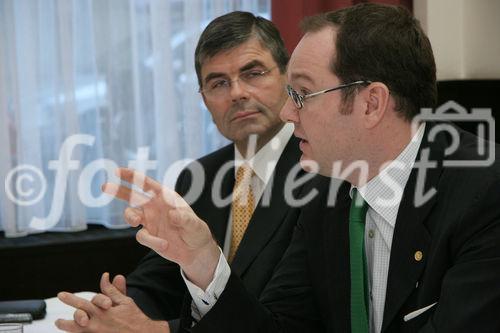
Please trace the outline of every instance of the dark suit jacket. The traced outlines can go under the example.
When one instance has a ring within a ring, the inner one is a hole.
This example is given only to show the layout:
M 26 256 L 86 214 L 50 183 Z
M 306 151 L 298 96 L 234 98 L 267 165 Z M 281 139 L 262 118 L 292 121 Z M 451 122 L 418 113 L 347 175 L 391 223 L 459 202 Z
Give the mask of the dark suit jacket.
M 278 162 L 273 177 L 264 191 L 271 190 L 270 205 L 263 206 L 261 201 L 256 208 L 231 266 L 234 273 L 238 275 L 247 289 L 252 295 L 259 296 L 272 275 L 275 268 L 288 246 L 299 215 L 299 208 L 289 208 L 285 201 L 284 192 L 285 180 L 291 169 L 298 163 L 300 155 L 297 138 L 292 137 L 286 146 Z M 141 261 L 136 270 L 127 277 L 127 292 L 147 315 L 155 319 L 171 320 L 179 317 L 182 302 L 187 289 L 180 275 L 180 269 L 178 265 L 164 259 L 152 251 Z M 216 207 L 212 199 L 212 186 L 220 169 L 225 165 L 230 164 L 222 178 L 221 197 L 225 198 L 231 195 L 234 183 L 234 146 L 230 145 L 198 160 L 205 171 L 205 183 L 200 196 L 191 206 L 196 214 L 207 223 L 219 244 L 223 247 L 230 210 L 230 203 L 222 208 Z M 190 172 L 184 170 L 179 177 L 175 190 L 183 196 L 190 190 L 192 176 Z M 295 198 L 300 197 L 301 186 L 294 191 Z M 303 172 L 299 171 L 298 176 L 302 176 Z
M 428 169 L 425 179 L 425 193 L 433 187 L 437 192 L 424 204 L 417 207 L 414 203 L 419 169 L 414 168 L 405 189 L 398 213 L 392 245 L 382 332 L 500 332 L 500 166 L 497 161 L 487 168 L 443 167 L 443 159 L 477 159 L 476 137 L 460 130 L 461 145 L 452 155 L 444 151 L 453 141 L 447 132 L 440 131 L 433 142 L 426 140 L 432 125 L 428 124 L 419 153 L 420 161 L 429 156 L 429 161 L 437 161 L 435 167 Z M 225 289 L 214 306 L 191 331 L 198 332 L 333 332 L 350 332 L 350 291 L 348 217 L 350 204 L 349 183 L 342 183 L 339 188 L 336 204 L 333 208 L 326 208 L 326 198 L 318 198 L 303 210 L 290 246 L 260 300 L 247 293 L 236 275 L 231 276 Z M 404 321 L 404 315 L 434 303 L 438 303 L 412 320 Z M 188 314 L 186 310 L 184 327 L 189 328 Z M 416 251 L 422 251 L 422 259 L 417 261 Z

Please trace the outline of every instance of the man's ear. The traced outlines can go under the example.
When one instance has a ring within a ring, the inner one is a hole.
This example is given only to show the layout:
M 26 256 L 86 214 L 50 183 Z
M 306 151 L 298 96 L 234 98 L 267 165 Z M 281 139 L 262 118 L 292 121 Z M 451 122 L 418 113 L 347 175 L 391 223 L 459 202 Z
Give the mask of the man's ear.
M 373 82 L 367 87 L 363 93 L 366 108 L 363 116 L 365 128 L 372 128 L 378 125 L 383 118 L 389 104 L 390 92 L 388 87 L 384 84 L 380 82 Z

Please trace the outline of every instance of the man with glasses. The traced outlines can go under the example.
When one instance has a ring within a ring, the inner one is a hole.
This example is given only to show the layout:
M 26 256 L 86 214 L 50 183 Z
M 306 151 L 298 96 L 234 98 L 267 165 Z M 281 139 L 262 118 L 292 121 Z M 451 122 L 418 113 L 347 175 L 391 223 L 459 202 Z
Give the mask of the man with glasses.
M 249 292 L 259 297 L 288 245 L 300 211 L 298 207 L 290 207 L 285 196 L 288 194 L 298 198 L 303 185 L 285 189 L 285 185 L 303 176 L 299 163 L 298 139 L 292 138 L 293 126 L 284 124 L 279 117 L 279 113 L 287 98 L 285 87 L 285 73 L 288 55 L 278 31 L 270 21 L 245 12 L 233 12 L 213 20 L 201 34 L 195 53 L 195 66 L 202 97 L 219 131 L 233 143 L 199 160 L 182 172 L 177 182 L 176 191 L 184 196 L 201 181 L 195 171 L 203 169 L 205 181 L 200 196 L 191 203 L 193 211 L 207 222 L 224 255 L 231 264 L 231 269 L 240 276 Z M 175 332 L 183 299 L 187 291 L 179 266 L 153 252 L 145 257 L 134 272 L 125 279 L 119 275 L 111 285 L 108 274 L 103 275 L 101 282 L 102 294 L 98 294 L 90 303 L 66 293 L 60 294 L 61 301 L 80 309 L 75 312 L 75 321 L 58 320 L 57 327 L 73 332 L 138 331 L 142 332 L 167 331 L 167 322 L 149 320 L 169 320 L 170 329 Z M 189 286 L 192 293 L 196 287 Z
M 183 328 L 191 332 L 477 332 L 500 332 L 500 205 L 500 167 L 498 162 L 484 163 L 484 141 L 445 122 L 433 123 L 418 118 L 421 108 L 434 107 L 436 99 L 436 69 L 430 43 L 419 24 L 405 8 L 367 3 L 306 19 L 303 24 L 304 35 L 291 57 L 287 71 L 290 98 L 281 112 L 282 118 L 295 124 L 295 136 L 300 138 L 301 162 L 307 168 L 315 161 L 321 174 L 343 180 L 331 196 L 320 195 L 302 210 L 292 241 L 260 299 L 249 293 L 221 254 L 202 219 L 178 198 L 150 180 L 142 189 L 164 194 L 165 199 L 126 216 L 128 224 L 144 226 L 137 239 L 164 257 L 179 263 L 186 283 L 198 285 L 200 292 L 191 292 L 193 304 L 184 315 Z M 156 229 L 160 222 L 178 229 L 171 233 Z M 132 174 L 124 171 L 121 179 L 132 182 Z M 163 212 L 173 210 L 169 219 L 161 218 Z M 109 184 L 103 189 L 110 194 L 113 185 Z
M 281 113 L 282 118 L 295 124 L 294 135 L 300 139 L 301 163 L 316 162 L 322 175 L 343 179 L 333 197 L 320 197 L 304 209 L 292 241 L 273 277 L 259 300 L 245 292 L 240 280 L 231 273 L 208 237 L 203 237 L 200 219 L 180 217 L 173 222 L 183 226 L 188 244 L 198 244 L 197 251 L 185 253 L 189 260 L 177 257 L 187 280 L 196 282 L 202 289 L 214 284 L 222 287 L 215 290 L 209 306 L 199 306 L 193 297 L 202 318 L 193 323 L 186 314 L 186 328 L 193 332 L 494 332 L 500 332 L 500 205 L 500 167 L 497 161 L 472 167 L 473 162 L 483 162 L 481 140 L 447 123 L 432 123 L 418 117 L 422 108 L 434 107 L 436 100 L 436 70 L 430 42 L 415 19 L 404 8 L 372 4 L 364 4 L 320 15 L 305 20 L 302 26 L 305 34 L 294 51 L 287 69 L 289 99 Z M 172 249 L 162 247 L 176 237 L 162 233 L 147 233 L 143 241 L 167 258 L 172 255 Z M 201 272 L 187 261 L 204 261 L 214 268 Z M 312 212 L 323 216 L 315 221 L 305 217 Z M 148 219 L 142 214 L 140 223 L 148 227 Z M 330 211 L 326 206 L 333 201 L 334 205 Z

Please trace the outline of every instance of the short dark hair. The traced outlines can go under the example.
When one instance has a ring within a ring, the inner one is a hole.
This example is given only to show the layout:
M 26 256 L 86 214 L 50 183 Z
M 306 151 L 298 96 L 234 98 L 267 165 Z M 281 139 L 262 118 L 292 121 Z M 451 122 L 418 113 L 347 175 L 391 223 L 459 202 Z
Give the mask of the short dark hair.
M 289 57 L 288 52 L 278 30 L 272 22 L 262 17 L 256 16 L 249 12 L 235 11 L 218 17 L 209 23 L 200 36 L 195 52 L 195 67 L 199 85 L 202 87 L 201 67 L 206 59 L 212 57 L 222 51 L 228 50 L 243 44 L 251 38 L 256 37 L 264 48 L 269 50 L 281 73 L 285 72 Z
M 328 26 L 335 28 L 337 32 L 336 47 L 336 55 L 332 56 L 331 70 L 344 83 L 360 80 L 380 81 L 387 85 L 396 101 L 396 109 L 405 119 L 410 120 L 424 107 L 434 107 L 437 99 L 436 76 L 436 67 L 430 42 L 418 22 L 406 8 L 399 6 L 392 6 L 369 3 L 365 3 L 332 12 L 325 13 L 304 19 L 301 25 L 303 33 L 316 32 Z M 343 99 L 348 102 L 352 100 L 356 88 L 343 90 Z

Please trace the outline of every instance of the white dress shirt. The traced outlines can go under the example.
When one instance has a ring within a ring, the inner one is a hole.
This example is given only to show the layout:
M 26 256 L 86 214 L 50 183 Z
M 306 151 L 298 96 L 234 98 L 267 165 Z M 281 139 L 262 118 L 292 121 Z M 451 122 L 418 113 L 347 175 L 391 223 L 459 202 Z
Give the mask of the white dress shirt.
M 422 124 L 405 149 L 375 177 L 357 190 L 369 206 L 365 223 L 365 249 L 369 275 L 370 307 L 370 319 L 369 324 L 371 333 L 377 333 L 381 331 L 385 302 L 388 272 L 393 234 L 397 216 L 404 189 L 411 173 L 423 136 L 426 124 Z M 194 318 L 198 320 L 206 314 L 213 306 L 224 289 L 230 276 L 231 270 L 222 252 L 212 281 L 205 292 L 191 283 L 183 276 L 193 300 L 192 309 Z M 352 186 L 350 194 L 352 198 Z
M 369 324 L 371 333 L 377 333 L 381 331 L 384 309 L 392 240 L 398 212 L 404 189 L 411 173 L 423 136 L 425 124 L 422 124 L 410 142 L 401 153 L 376 176 L 363 186 L 358 188 L 359 193 L 369 206 L 365 222 L 365 251 L 367 263 L 370 303 Z M 354 187 L 351 187 L 351 198 Z
M 253 156 L 244 156 L 247 152 L 241 152 L 235 147 L 235 174 L 238 167 L 245 164 L 251 167 L 254 172 L 251 182 L 252 191 L 255 199 L 253 204 L 257 205 L 273 174 L 276 166 L 281 155 L 292 135 L 295 127 L 290 123 L 286 123 L 280 131 Z M 224 246 L 218 265 L 214 274 L 214 279 L 204 291 L 193 284 L 187 279 L 181 269 L 181 274 L 193 299 L 192 307 L 193 317 L 198 320 L 211 308 L 224 289 L 230 274 L 230 269 L 226 259 L 229 253 L 232 234 L 232 213 L 230 213 L 226 231 Z

